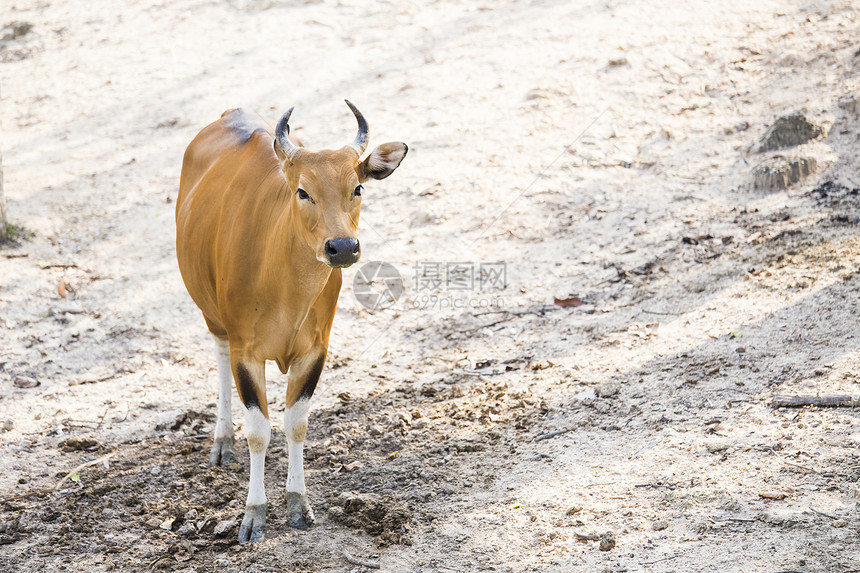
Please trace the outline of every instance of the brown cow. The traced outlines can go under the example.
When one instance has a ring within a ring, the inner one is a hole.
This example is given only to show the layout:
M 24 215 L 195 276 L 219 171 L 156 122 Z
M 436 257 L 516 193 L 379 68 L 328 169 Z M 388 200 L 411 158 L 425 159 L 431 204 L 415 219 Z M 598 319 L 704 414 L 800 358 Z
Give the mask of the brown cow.
M 326 358 L 330 330 L 342 281 L 340 268 L 350 266 L 360 258 L 360 246 L 356 237 L 363 184 L 367 179 L 384 179 L 397 168 L 409 149 L 403 142 L 381 144 L 362 161 L 368 140 L 368 126 L 362 114 L 347 100 L 358 122 L 358 133 L 353 143 L 336 150 L 311 151 L 290 140 L 288 123 L 292 108 L 283 115 L 274 131 L 259 115 L 240 109 L 229 110 L 195 136 L 184 156 L 176 211 L 178 264 L 187 290 L 201 311 L 215 342 L 220 383 L 217 420 L 210 464 L 225 464 L 233 460 L 234 437 L 230 405 L 233 380 L 245 409 L 245 427 L 250 453 L 250 479 L 244 519 L 239 532 L 240 543 L 261 541 L 264 537 L 266 510 L 264 461 L 271 434 L 265 384 L 265 360 L 274 360 L 283 373 L 289 371 L 285 420 L 289 466 L 286 488 L 290 526 L 310 527 L 315 519 L 307 499 L 303 469 L 303 443 L 306 433 L 310 399 L 317 384 Z

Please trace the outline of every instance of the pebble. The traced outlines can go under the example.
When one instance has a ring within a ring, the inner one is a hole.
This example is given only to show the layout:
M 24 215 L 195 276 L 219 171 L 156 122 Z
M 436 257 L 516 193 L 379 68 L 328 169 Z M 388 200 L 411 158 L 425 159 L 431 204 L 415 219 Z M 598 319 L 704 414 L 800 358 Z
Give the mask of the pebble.
M 704 445 L 709 452 L 714 453 L 726 450 L 730 448 L 733 444 L 732 440 L 725 438 L 711 438 L 703 441 Z
M 39 381 L 32 377 L 19 375 L 14 378 L 13 383 L 15 387 L 22 388 L 32 388 L 40 385 Z
M 176 430 L 187 420 L 187 412 L 180 409 L 172 410 L 162 413 L 157 419 L 155 429 L 158 430 Z
M 229 520 L 225 520 L 217 523 L 215 527 L 213 532 L 216 537 L 225 537 L 229 535 L 236 527 L 235 521 Z
M 817 160 L 813 157 L 794 157 L 788 158 L 781 156 L 775 156 L 764 161 L 753 169 L 754 186 L 759 189 L 770 190 L 780 190 L 788 187 L 817 171 L 819 166 Z
M 760 515 L 760 519 L 764 522 L 772 525 L 789 526 L 795 525 L 802 520 L 802 516 L 800 512 L 794 509 L 786 508 L 773 507 L 763 511 Z
M 669 524 L 667 520 L 657 520 L 652 523 L 652 529 L 655 531 L 662 531 L 668 528 Z
M 832 522 L 832 526 L 835 528 L 842 528 L 846 526 L 847 524 L 847 520 L 843 519 L 837 519 Z
M 597 396 L 595 390 L 592 388 L 588 388 L 573 396 L 573 399 L 578 401 L 591 400 L 595 399 Z
M 822 125 L 818 124 L 801 112 L 796 112 L 777 119 L 774 123 L 759 140 L 756 151 L 765 152 L 799 145 L 826 135 L 826 131 Z
M 598 385 L 595 390 L 596 395 L 603 398 L 610 397 L 615 395 L 619 393 L 620 389 L 620 385 L 616 382 L 612 381 L 607 381 Z
M 64 451 L 78 451 L 82 450 L 93 449 L 97 447 L 98 443 L 95 439 L 87 437 L 71 436 L 62 442 L 60 446 Z
M 616 547 L 616 541 L 614 535 L 609 532 L 600 539 L 599 548 L 600 551 L 609 551 Z

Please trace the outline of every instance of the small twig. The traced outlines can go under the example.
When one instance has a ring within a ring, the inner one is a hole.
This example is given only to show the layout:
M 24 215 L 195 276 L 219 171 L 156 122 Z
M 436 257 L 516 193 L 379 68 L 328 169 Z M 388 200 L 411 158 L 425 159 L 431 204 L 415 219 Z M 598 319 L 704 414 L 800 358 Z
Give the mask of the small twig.
M 29 253 L 7 253 L 9 254 L 4 254 L 4 257 L 8 259 L 21 258 L 29 257 Z
M 96 423 L 96 421 L 84 420 L 73 420 L 69 419 L 64 421 L 63 423 L 68 426 L 74 428 L 85 428 L 93 430 L 98 429 L 98 426 L 91 425 Z
M 109 375 L 99 378 L 79 380 L 72 383 L 69 385 L 81 385 L 97 383 L 115 379 L 118 373 L 114 373 Z
M 500 309 L 498 310 L 492 310 L 476 313 L 475 313 L 471 316 L 481 316 L 493 314 L 509 314 L 513 311 L 511 311 L 504 309 Z
M 503 314 L 507 315 L 506 317 L 487 324 L 461 329 L 458 332 L 467 332 L 487 328 L 512 320 L 517 317 L 529 315 L 541 316 L 548 312 L 561 309 L 563 307 L 543 305 L 539 308 L 523 311 L 518 311 L 500 310 L 474 314 L 473 316 L 482 316 L 488 314 Z
M 578 541 L 593 541 L 600 540 L 601 536 L 600 534 L 596 533 L 582 534 L 574 531 L 574 535 Z
M 779 571 L 774 572 L 776 573 L 806 573 L 808 572 L 797 570 L 781 570 Z
M 772 407 L 776 408 L 783 407 L 802 407 L 806 406 L 829 407 L 853 407 L 860 406 L 860 398 L 854 398 L 849 395 L 830 395 L 820 396 L 797 395 L 793 396 L 775 396 L 772 400 Z
M 78 264 L 69 264 L 55 263 L 51 263 L 53 264 L 40 265 L 40 268 L 43 270 L 54 268 L 78 268 Z
M 106 416 L 108 412 L 108 409 L 106 409 L 99 421 L 97 427 L 96 425 L 96 429 L 100 429 Z
M 628 459 L 633 459 L 642 453 L 651 449 L 657 445 L 662 442 L 663 438 L 658 439 L 653 441 L 631 455 Z
M 833 515 L 832 515 L 822 512 L 810 507 L 810 510 L 817 514 L 827 517 L 834 520 L 838 519 L 838 517 Z
M 672 312 L 664 312 L 654 311 L 646 309 L 641 309 L 641 311 L 648 314 L 661 315 L 676 316 L 680 316 L 680 313 Z
M 536 442 L 545 440 L 564 434 L 573 430 L 573 428 L 569 428 L 565 429 L 562 429 L 542 434 L 536 437 L 534 441 Z
M 51 491 L 58 491 L 65 481 L 73 475 L 77 473 L 81 470 L 87 467 L 100 463 L 109 459 L 119 452 L 114 452 L 99 458 L 79 465 L 72 470 L 57 483 Z
M 103 456 L 97 459 L 82 464 L 76 467 L 65 476 L 52 488 L 46 488 L 6 498 L 0 500 L 0 504 L 16 500 L 34 496 L 50 494 L 58 491 L 64 482 L 70 477 L 84 468 L 103 462 L 117 454 L 119 452 L 113 452 L 113 453 Z
M 635 484 L 634 487 L 637 488 L 646 488 L 644 487 L 653 488 L 666 488 L 672 490 L 677 489 L 677 484 L 670 484 L 648 483 L 643 484 Z
M 640 563 L 641 566 L 645 566 L 655 564 L 660 562 L 672 560 L 677 558 L 681 555 L 680 554 L 676 554 L 671 556 L 656 560 L 648 562 Z
M 1 499 L 0 504 L 1 504 L 38 495 L 46 494 L 51 492 L 53 490 L 48 489 L 36 490 L 23 494 Z
M 787 465 L 801 469 L 806 471 L 812 473 L 818 474 L 819 472 L 813 469 L 797 464 L 788 461 L 784 459 L 782 461 Z
M 367 561 L 355 558 L 349 553 L 345 550 L 342 550 L 342 552 L 347 561 L 352 564 L 362 566 L 373 569 L 379 569 L 381 565 L 377 562 Z

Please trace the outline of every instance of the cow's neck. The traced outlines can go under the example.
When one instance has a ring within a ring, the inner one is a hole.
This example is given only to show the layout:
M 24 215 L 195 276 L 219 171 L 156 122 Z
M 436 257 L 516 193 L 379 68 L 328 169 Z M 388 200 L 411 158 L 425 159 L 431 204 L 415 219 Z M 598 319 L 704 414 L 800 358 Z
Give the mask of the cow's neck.
M 305 241 L 298 230 L 301 223 L 298 219 L 298 214 L 291 211 L 294 205 L 291 201 L 289 208 L 285 209 L 279 223 L 279 231 L 276 236 L 282 237 L 283 242 L 277 248 L 283 253 L 287 253 L 287 266 L 279 273 L 285 275 L 285 287 L 297 289 L 302 293 L 301 299 L 312 303 L 323 289 L 330 277 L 333 269 L 329 266 L 317 260 L 315 251 Z

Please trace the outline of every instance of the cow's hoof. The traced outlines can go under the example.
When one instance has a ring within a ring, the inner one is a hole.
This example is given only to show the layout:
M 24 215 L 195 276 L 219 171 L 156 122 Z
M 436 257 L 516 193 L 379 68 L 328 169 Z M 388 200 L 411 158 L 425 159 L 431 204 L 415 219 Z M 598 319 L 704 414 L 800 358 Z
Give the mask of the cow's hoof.
M 306 529 L 311 527 L 315 524 L 315 519 L 313 511 L 308 502 L 307 495 L 294 492 L 287 492 L 288 522 L 291 527 L 301 529 Z
M 219 465 L 226 466 L 234 461 L 234 438 L 230 437 L 223 438 L 216 438 L 210 453 L 209 463 L 213 466 Z
M 245 514 L 239 530 L 239 543 L 243 545 L 250 542 L 255 543 L 263 540 L 265 532 L 266 508 L 264 503 L 259 505 L 252 505 L 246 506 Z

